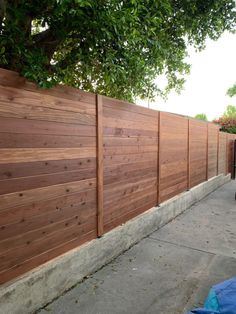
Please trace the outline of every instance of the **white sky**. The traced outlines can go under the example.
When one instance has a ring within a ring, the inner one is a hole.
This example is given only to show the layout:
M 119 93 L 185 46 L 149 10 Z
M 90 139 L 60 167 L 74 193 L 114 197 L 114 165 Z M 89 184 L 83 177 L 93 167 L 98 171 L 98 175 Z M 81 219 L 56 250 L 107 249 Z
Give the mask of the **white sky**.
M 227 105 L 231 104 L 236 106 L 236 97 L 232 98 L 226 96 L 226 90 L 236 82 L 236 35 L 225 33 L 216 41 L 207 40 L 205 51 L 196 52 L 191 47 L 189 50 L 189 58 L 188 62 L 192 65 L 190 75 L 187 76 L 185 86 L 180 95 L 174 92 L 171 92 L 166 102 L 160 98 L 156 99 L 156 101 L 149 104 L 150 108 L 191 116 L 194 116 L 199 113 L 205 113 L 207 116 L 209 121 L 222 115 Z M 144 106 L 148 106 L 148 101 L 138 101 L 136 103 Z

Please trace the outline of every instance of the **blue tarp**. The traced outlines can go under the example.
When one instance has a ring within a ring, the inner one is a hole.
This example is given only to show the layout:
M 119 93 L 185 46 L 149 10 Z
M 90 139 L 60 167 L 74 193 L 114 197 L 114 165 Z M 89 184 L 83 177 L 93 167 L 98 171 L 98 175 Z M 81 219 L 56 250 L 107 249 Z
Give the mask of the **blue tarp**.
M 204 305 L 204 308 L 199 308 L 192 311 L 187 314 L 236 314 L 236 277 L 233 278 L 228 280 L 214 286 L 212 288 L 209 293 L 208 297 Z

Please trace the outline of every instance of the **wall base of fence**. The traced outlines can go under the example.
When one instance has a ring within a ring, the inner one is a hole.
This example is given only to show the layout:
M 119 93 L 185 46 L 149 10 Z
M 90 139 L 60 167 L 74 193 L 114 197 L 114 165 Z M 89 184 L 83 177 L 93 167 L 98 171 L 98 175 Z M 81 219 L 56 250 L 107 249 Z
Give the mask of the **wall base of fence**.
M 0 313 L 9 314 L 23 314 L 34 313 L 34 311 L 45 305 L 80 281 L 86 276 L 96 271 L 143 238 L 155 231 L 173 219 L 191 206 L 222 185 L 230 180 L 230 176 L 219 175 L 161 204 L 161 207 L 155 207 L 107 233 L 102 238 L 94 240 L 55 259 L 0 287 Z

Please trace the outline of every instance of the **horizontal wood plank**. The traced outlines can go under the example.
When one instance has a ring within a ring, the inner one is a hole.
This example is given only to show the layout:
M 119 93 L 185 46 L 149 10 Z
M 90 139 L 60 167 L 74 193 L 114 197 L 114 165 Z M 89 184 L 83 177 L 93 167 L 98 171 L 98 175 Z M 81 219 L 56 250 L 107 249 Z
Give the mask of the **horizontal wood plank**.
M 88 125 L 96 125 L 96 120 L 94 115 L 88 115 L 81 113 L 68 111 L 64 110 L 65 111 L 50 108 L 46 107 L 39 107 L 30 105 L 26 105 L 14 103 L 9 104 L 8 102 L 4 102 L 0 100 L 0 116 L 10 118 L 18 118 L 22 119 L 37 120 L 49 121 L 58 122 L 77 124 Z
M 96 168 L 96 157 L 89 157 L 87 158 L 66 159 L 58 160 L 53 160 L 30 162 L 8 163 L 0 164 L 0 180 L 12 179 L 15 178 L 36 176 L 40 175 L 57 173 L 71 171 L 79 171 L 77 170 Z
M 67 195 L 72 193 L 81 192 L 96 187 L 96 179 L 95 178 L 73 182 L 45 187 L 23 191 L 0 195 L 0 211 L 9 208 L 16 206 L 20 206 L 24 204 L 30 203 L 53 198 L 58 197 L 62 195 Z
M 49 217 L 51 213 L 57 213 L 59 218 L 63 213 L 72 208 L 76 208 L 81 205 L 82 209 L 88 202 L 91 203 L 95 201 L 96 197 L 96 189 L 92 188 L 81 192 L 69 193 L 71 194 L 59 196 L 59 195 L 52 198 L 45 198 L 19 205 L 20 206 L 11 207 L 0 211 L 0 227 L 3 231 L 7 225 L 18 224 L 22 225 L 22 223 L 29 222 L 28 225 L 30 225 L 29 219 L 33 219 L 33 217 L 45 215 Z
M 131 137 L 135 137 L 139 136 L 140 137 L 157 137 L 157 131 L 155 130 L 150 130 L 140 129 L 140 125 L 138 125 L 137 129 L 129 128 L 125 128 L 122 123 L 118 126 L 120 127 L 112 127 L 104 126 L 104 131 L 103 129 L 104 135 L 104 136 Z
M 96 177 L 96 168 L 90 168 L 88 169 L 84 169 L 64 172 L 51 174 L 46 174 L 34 176 L 10 179 L 4 180 L 0 180 L 0 195 L 14 192 L 37 188 L 54 185 L 70 182 L 78 181 L 83 180 L 94 178 Z
M 207 124 L 202 121 L 190 119 L 189 123 L 190 127 L 189 135 L 190 137 L 190 142 L 189 146 L 190 152 L 190 187 L 197 185 L 205 181 L 207 176 L 206 172 L 207 158 L 206 160 L 207 152 Z
M 78 100 L 74 101 L 74 100 L 58 97 L 49 93 L 48 94 L 35 92 L 27 90 L 17 88 L 7 87 L 2 87 L 0 84 L 0 103 L 5 102 L 9 103 L 9 108 L 14 103 L 23 105 L 27 104 L 33 106 L 42 107 L 60 110 L 65 111 L 75 112 L 87 115 L 87 114 L 96 115 L 95 103 L 91 103 L 85 102 Z
M 39 239 L 23 247 L 20 247 L 12 251 L 5 252 L 0 255 L 0 272 L 15 266 L 16 264 L 21 263 L 26 260 L 36 255 L 40 254 L 57 246 L 67 242 L 73 239 L 78 238 L 82 235 L 88 233 L 92 231 L 96 228 L 96 215 L 88 221 L 88 222 L 81 226 L 77 224 L 70 227 L 66 227 L 45 237 L 44 239 Z
M 33 134 L 49 134 L 53 135 L 74 136 L 89 136 L 96 137 L 96 125 L 81 125 L 75 124 L 61 123 L 49 121 L 32 120 L 13 118 L 6 118 L 0 117 L 0 133 L 10 133 Z
M 87 147 L 96 147 L 96 137 L 77 136 L 47 135 L 36 134 L 8 133 L 0 133 L 0 148 L 64 148 Z
M 0 228 L 1 241 L 0 242 L 0 252 L 10 251 L 21 246 L 27 245 L 35 241 L 45 237 L 61 229 L 69 227 L 73 225 L 81 225 L 85 223 L 93 216 L 96 216 L 96 209 L 95 198 L 93 201 L 85 202 L 79 204 L 74 207 L 68 207 L 63 211 L 58 210 L 46 214 L 29 217 L 26 219 L 21 220 L 21 222 L 10 224 Z
M 34 256 L 21 262 L 20 263 L 16 261 L 15 265 L 0 272 L 0 285 L 38 266 L 47 262 L 48 261 L 81 245 L 96 238 L 96 230 L 93 230 L 86 233 L 81 234 L 73 239 L 66 242 L 42 253 Z
M 129 103 L 125 101 L 114 99 L 107 97 L 103 97 L 104 108 L 105 107 L 112 108 L 116 108 L 120 110 L 125 111 L 137 113 L 145 115 L 149 117 L 158 117 L 158 111 L 153 109 L 147 108 L 140 106 L 138 106 L 132 103 Z
M 80 148 L 23 148 L 14 148 L 8 149 L 0 148 L 0 164 L 7 163 L 32 162 L 37 161 L 57 160 L 68 159 L 83 158 L 92 157 L 96 157 L 96 147 L 82 147 Z

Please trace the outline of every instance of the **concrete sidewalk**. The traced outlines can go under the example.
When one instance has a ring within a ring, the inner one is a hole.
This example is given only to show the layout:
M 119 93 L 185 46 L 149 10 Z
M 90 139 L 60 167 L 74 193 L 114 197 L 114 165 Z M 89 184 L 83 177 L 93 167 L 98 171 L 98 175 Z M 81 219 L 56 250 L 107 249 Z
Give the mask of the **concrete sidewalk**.
M 236 275 L 236 203 L 234 196 L 236 189 L 236 182 L 230 182 L 217 190 L 171 222 L 137 244 L 103 268 L 79 284 L 38 313 L 43 314 L 49 313 L 56 314 L 115 314 L 119 313 L 136 314 L 181 314 L 194 307 L 201 306 L 211 285 Z

